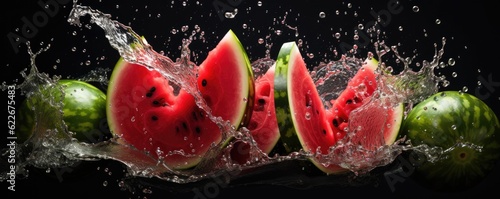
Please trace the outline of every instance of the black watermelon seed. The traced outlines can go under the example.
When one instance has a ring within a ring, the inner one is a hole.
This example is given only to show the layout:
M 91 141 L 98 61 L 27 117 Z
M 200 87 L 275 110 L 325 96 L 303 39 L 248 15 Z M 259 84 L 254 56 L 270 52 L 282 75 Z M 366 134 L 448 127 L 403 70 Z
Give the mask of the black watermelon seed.
M 148 97 L 149 98 L 150 96 L 151 98 L 156 89 L 155 87 L 151 87 L 151 88 L 148 92 L 147 94 L 146 92 L 146 97 Z
M 195 130 L 198 135 L 199 133 L 200 135 L 201 131 L 200 127 L 196 127 Z
M 157 121 L 158 119 L 158 117 L 157 116 L 153 116 L 150 118 L 154 121 Z
M 204 79 L 202 81 L 202 85 L 204 88 L 207 84 L 207 81 L 208 80 Z
M 184 122 L 183 121 L 182 125 L 185 130 L 188 130 L 187 124 Z
M 165 102 L 164 98 L 158 98 L 160 99 L 153 100 L 153 106 L 157 107 L 160 106 L 167 106 L 169 105 Z
M 338 127 L 339 125 L 339 123 L 337 119 L 333 119 L 332 122 L 333 126 Z
M 258 102 L 260 105 L 264 105 L 265 104 L 265 100 L 261 98 L 259 100 L 258 98 Z

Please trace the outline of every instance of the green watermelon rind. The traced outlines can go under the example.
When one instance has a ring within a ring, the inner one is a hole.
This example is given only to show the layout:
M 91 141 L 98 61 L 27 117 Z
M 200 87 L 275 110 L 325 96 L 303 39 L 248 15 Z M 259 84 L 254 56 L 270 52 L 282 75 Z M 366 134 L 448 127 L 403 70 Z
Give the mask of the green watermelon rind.
M 276 115 L 280 133 L 280 138 L 283 144 L 286 151 L 289 152 L 299 151 L 303 147 L 296 132 L 293 121 L 291 111 L 289 95 L 288 96 L 290 86 L 289 85 L 289 70 L 288 66 L 290 61 L 290 55 L 296 47 L 295 42 L 288 42 L 283 44 L 278 54 L 278 57 L 276 61 L 276 64 L 274 80 L 274 93 L 275 107 Z

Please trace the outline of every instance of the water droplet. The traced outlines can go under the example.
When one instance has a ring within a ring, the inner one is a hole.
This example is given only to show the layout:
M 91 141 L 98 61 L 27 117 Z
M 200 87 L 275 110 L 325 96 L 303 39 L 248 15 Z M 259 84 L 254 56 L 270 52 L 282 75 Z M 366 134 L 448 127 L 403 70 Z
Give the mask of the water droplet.
M 341 36 L 342 35 L 338 32 L 334 34 L 334 37 L 337 39 L 339 39 Z
M 452 77 L 455 77 L 453 78 L 457 77 L 457 73 L 456 72 L 452 72 Z
M 468 87 L 466 86 L 465 85 L 462 89 L 463 92 L 468 92 Z
M 404 27 L 400 26 L 398 27 L 399 31 L 403 31 L 403 28 Z
M 130 120 L 132 121 L 130 122 L 135 122 L 135 116 L 132 116 Z
M 419 12 L 419 7 L 417 6 L 413 6 L 412 8 L 413 12 Z
M 262 1 L 258 1 L 257 3 L 257 7 L 258 5 L 259 7 L 262 6 Z
M 435 23 L 439 25 L 440 23 L 441 25 L 441 20 L 440 19 L 436 19 Z
M 445 68 L 446 66 L 447 65 L 443 62 L 440 62 L 439 65 L 440 68 Z
M 454 66 L 456 62 L 455 61 L 453 58 L 449 58 L 448 61 L 448 65 L 453 66 Z
M 189 28 L 189 26 L 187 25 L 183 25 L 181 28 L 182 33 L 183 32 L 186 32 Z
M 360 23 L 359 25 L 358 23 L 358 28 L 359 30 L 363 30 L 364 29 L 364 25 Z
M 320 18 L 325 18 L 326 16 L 325 12 L 320 12 L 319 15 Z
M 264 43 L 264 39 L 263 38 L 259 38 L 258 41 L 259 44 L 263 44 Z
M 455 130 L 457 129 L 456 125 L 452 125 L 451 127 L 454 131 Z
M 122 180 L 118 182 L 118 185 L 120 188 L 125 187 L 125 182 Z
M 107 187 L 106 186 L 108 185 L 108 181 L 103 181 L 103 186 Z

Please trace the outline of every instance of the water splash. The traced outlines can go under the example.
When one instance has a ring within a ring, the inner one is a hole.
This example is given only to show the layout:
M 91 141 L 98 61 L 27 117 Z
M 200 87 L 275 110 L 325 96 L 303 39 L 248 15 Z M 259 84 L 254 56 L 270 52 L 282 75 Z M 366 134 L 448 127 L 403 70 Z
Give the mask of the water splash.
M 70 166 L 76 164 L 76 160 L 67 157 L 61 149 L 73 140 L 62 118 L 64 91 L 63 87 L 56 82 L 61 78 L 57 76 L 50 77 L 48 74 L 39 72 L 35 64 L 36 57 L 43 52 L 47 51 L 50 47 L 50 44 L 36 52 L 33 52 L 29 42 L 26 42 L 31 63 L 28 75 L 25 71 L 21 71 L 21 75 L 25 80 L 20 84 L 14 85 L 16 89 L 21 90 L 21 95 L 28 99 L 23 103 L 27 103 L 33 113 L 33 118 L 28 119 L 34 122 L 32 131 L 32 135 L 19 135 L 19 137 L 27 140 L 21 143 L 16 143 L 16 153 L 17 173 L 23 175 L 27 175 L 27 172 L 24 167 L 29 164 L 39 168 L 46 168 Z M 6 155 L 9 151 L 2 151 L 2 155 Z M 6 178 L 6 176 L 0 176 L 0 180 Z M 5 90 L 4 85 L 1 90 Z

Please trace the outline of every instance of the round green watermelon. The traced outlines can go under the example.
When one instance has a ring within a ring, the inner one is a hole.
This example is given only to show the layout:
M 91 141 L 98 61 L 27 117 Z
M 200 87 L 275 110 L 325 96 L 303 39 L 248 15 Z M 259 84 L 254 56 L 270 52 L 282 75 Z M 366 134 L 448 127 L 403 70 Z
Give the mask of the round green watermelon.
M 301 150 L 312 154 L 311 161 L 322 171 L 328 174 L 346 173 L 350 169 L 340 165 L 344 162 L 330 163 L 327 156 L 341 155 L 345 157 L 356 156 L 359 161 L 369 152 L 359 154 L 351 153 L 346 149 L 337 150 L 335 154 L 330 153 L 331 148 L 336 146 L 341 141 L 354 143 L 356 150 L 359 146 L 368 151 L 374 151 L 381 147 L 394 143 L 403 117 L 403 103 L 392 104 L 380 99 L 372 99 L 372 95 L 377 88 L 375 69 L 379 66 L 375 59 L 368 59 L 354 76 L 349 81 L 347 86 L 333 102 L 330 109 L 325 108 L 325 104 L 318 93 L 315 83 L 311 77 L 299 50 L 294 42 L 289 42 L 282 45 L 276 63 L 276 69 L 274 82 L 276 114 L 282 141 L 289 152 Z M 354 135 L 345 136 L 350 132 Z M 366 106 L 371 101 L 375 101 Z
M 412 176 L 422 185 L 434 190 L 445 191 L 459 191 L 467 189 L 479 184 L 494 167 L 500 158 L 500 124 L 498 118 L 490 107 L 481 100 L 470 94 L 457 91 L 442 91 L 433 95 L 414 106 L 403 123 L 401 130 L 401 135 L 405 135 L 415 148 L 414 152 L 418 153 L 420 157 L 426 157 L 425 148 L 436 147 L 442 150 L 442 153 L 432 154 L 436 160 L 421 161 Z
M 81 141 L 93 143 L 97 143 L 102 141 L 107 140 L 111 137 L 107 123 L 106 110 L 106 96 L 104 92 L 91 84 L 83 81 L 76 81 L 67 79 L 59 80 L 59 83 L 65 86 L 65 94 L 63 110 L 63 119 L 68 126 L 68 130 L 75 133 L 73 137 Z
M 107 140 L 111 137 L 107 124 L 106 109 L 106 96 L 104 92 L 93 85 L 84 81 L 69 79 L 62 79 L 57 82 L 57 85 L 61 86 L 64 93 L 63 105 L 62 110 L 63 120 L 66 125 L 68 130 L 78 141 L 90 143 L 96 143 Z M 35 111 L 43 112 L 44 106 L 51 105 L 48 103 L 42 103 L 42 99 L 37 99 L 41 96 L 31 96 L 22 102 L 19 113 L 19 119 L 24 122 L 19 127 L 17 133 L 19 140 L 25 141 L 31 137 L 36 127 L 35 125 L 41 123 L 43 118 L 35 118 Z M 61 92 L 57 89 L 60 87 L 52 87 L 40 91 L 49 94 L 54 99 L 46 99 L 44 100 L 56 102 L 60 99 Z M 55 108 L 52 114 L 57 115 Z
M 107 109 L 109 126 L 113 134 L 119 137 L 122 141 L 163 161 L 171 169 L 186 169 L 195 167 L 212 147 L 227 140 L 223 140 L 224 134 L 216 123 L 209 118 L 206 111 L 211 111 L 212 116 L 219 117 L 228 122 L 236 129 L 247 124 L 252 113 L 254 89 L 253 75 L 249 60 L 243 47 L 236 35 L 230 30 L 221 40 L 214 49 L 209 52 L 206 59 L 198 66 L 197 82 L 198 88 L 210 110 L 202 110 L 198 105 L 193 95 L 180 88 L 155 70 L 151 70 L 144 66 L 127 62 L 121 58 L 113 71 L 108 87 Z

